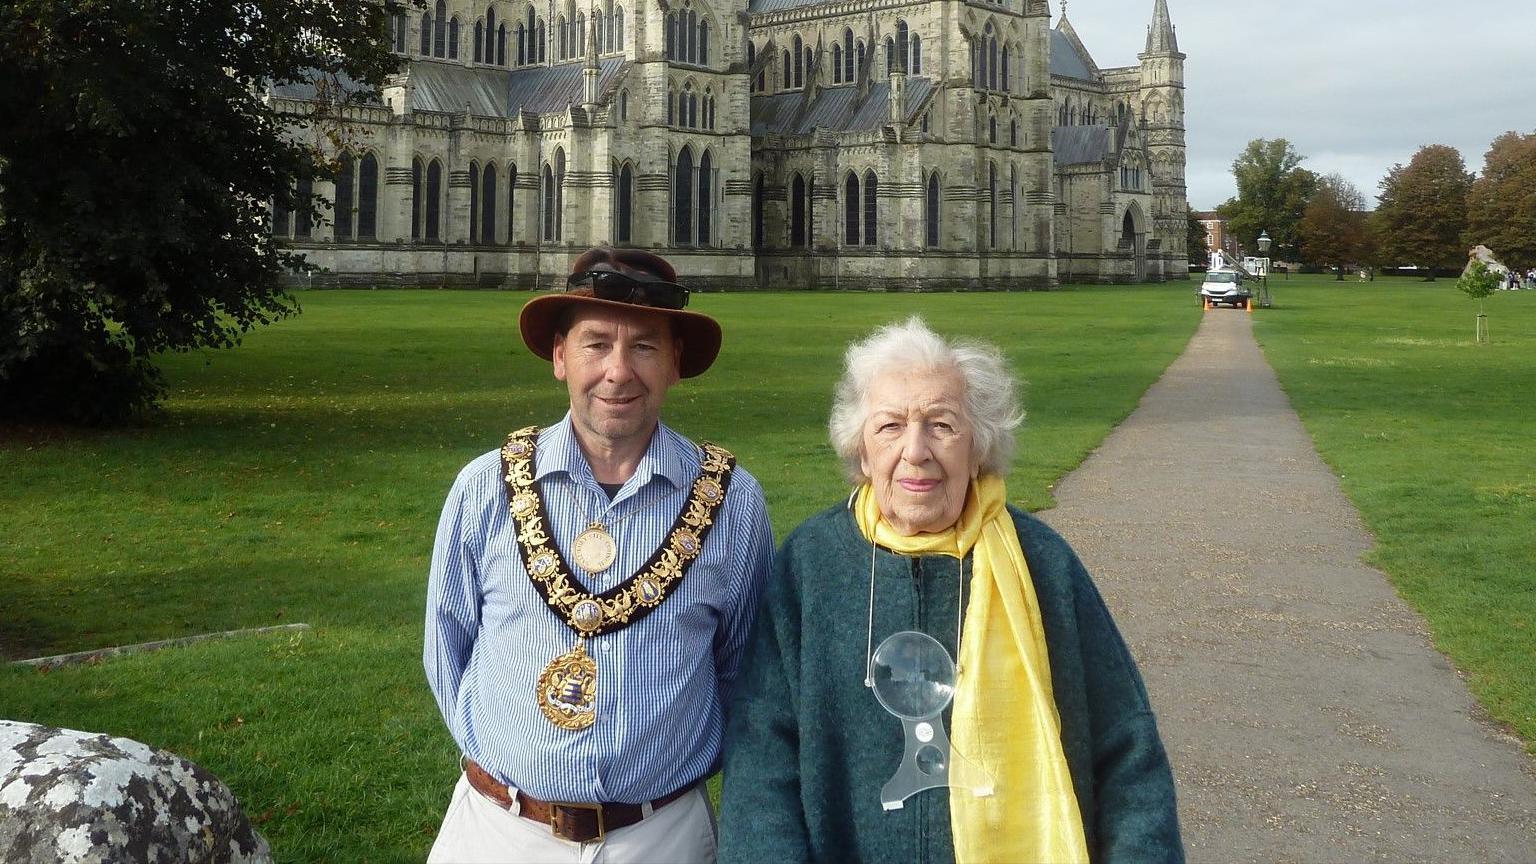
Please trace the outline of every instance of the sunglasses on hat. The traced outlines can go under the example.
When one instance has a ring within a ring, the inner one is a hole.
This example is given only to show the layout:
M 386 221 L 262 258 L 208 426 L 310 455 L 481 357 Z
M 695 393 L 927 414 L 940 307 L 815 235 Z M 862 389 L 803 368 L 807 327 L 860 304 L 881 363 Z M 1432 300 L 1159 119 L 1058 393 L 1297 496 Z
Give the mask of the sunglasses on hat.
M 567 290 L 583 287 L 590 287 L 595 297 L 605 300 L 668 309 L 683 309 L 688 304 L 689 290 L 678 284 L 664 281 L 643 281 L 614 270 L 590 270 L 571 274 L 567 280 Z

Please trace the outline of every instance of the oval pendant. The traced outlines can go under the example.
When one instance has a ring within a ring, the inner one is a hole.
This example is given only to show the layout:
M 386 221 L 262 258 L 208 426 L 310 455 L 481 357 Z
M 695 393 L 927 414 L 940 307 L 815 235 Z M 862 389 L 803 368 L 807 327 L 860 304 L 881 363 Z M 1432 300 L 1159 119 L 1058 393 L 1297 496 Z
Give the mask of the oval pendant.
M 617 550 L 615 541 L 601 524 L 594 523 L 577 535 L 572 544 L 571 550 L 573 561 L 587 573 L 600 573 L 608 569 L 615 562 Z

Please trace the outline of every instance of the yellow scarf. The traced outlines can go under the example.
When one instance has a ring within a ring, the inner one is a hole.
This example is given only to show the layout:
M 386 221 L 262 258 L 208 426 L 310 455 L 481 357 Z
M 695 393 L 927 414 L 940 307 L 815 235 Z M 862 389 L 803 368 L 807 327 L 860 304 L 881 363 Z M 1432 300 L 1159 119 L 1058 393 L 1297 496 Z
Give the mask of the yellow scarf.
M 901 536 L 883 521 L 869 483 L 860 490 L 853 510 L 864 537 L 901 554 L 941 554 L 959 558 L 974 549 L 971 594 L 959 647 L 960 672 L 954 699 L 951 736 L 953 749 L 995 777 L 995 793 L 985 798 L 956 787 L 949 799 L 956 861 L 965 864 L 997 862 L 1085 862 L 1089 861 L 1081 817 L 1061 741 L 1059 717 L 1053 699 L 1047 648 L 1036 594 L 1012 519 L 1006 508 L 1006 487 L 1002 478 L 985 474 L 972 482 L 958 523 L 943 532 Z

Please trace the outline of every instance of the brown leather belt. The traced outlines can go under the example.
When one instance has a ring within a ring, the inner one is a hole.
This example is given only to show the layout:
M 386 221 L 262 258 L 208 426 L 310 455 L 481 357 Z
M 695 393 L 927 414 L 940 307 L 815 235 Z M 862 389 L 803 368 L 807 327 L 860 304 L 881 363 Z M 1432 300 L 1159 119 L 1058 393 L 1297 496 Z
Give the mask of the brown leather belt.
M 550 802 L 540 801 L 519 791 L 515 794 L 520 816 L 549 826 L 555 835 L 569 841 L 582 843 L 602 840 L 606 833 L 637 824 L 647 816 L 641 804 Z M 512 810 L 513 799 L 510 788 L 498 781 L 471 759 L 464 758 L 464 772 L 472 788 L 504 809 Z M 649 803 L 653 812 L 681 798 L 693 789 L 692 784 Z

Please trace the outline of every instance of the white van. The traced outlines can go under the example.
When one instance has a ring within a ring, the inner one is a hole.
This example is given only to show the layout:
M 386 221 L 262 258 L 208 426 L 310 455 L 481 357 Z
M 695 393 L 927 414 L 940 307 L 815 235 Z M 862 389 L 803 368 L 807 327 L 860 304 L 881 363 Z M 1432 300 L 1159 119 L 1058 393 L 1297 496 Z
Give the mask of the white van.
M 1252 298 L 1251 292 L 1243 285 L 1244 273 L 1233 269 L 1219 268 L 1207 272 L 1198 292 L 1203 307 L 1225 304 L 1238 308 L 1246 309 Z

